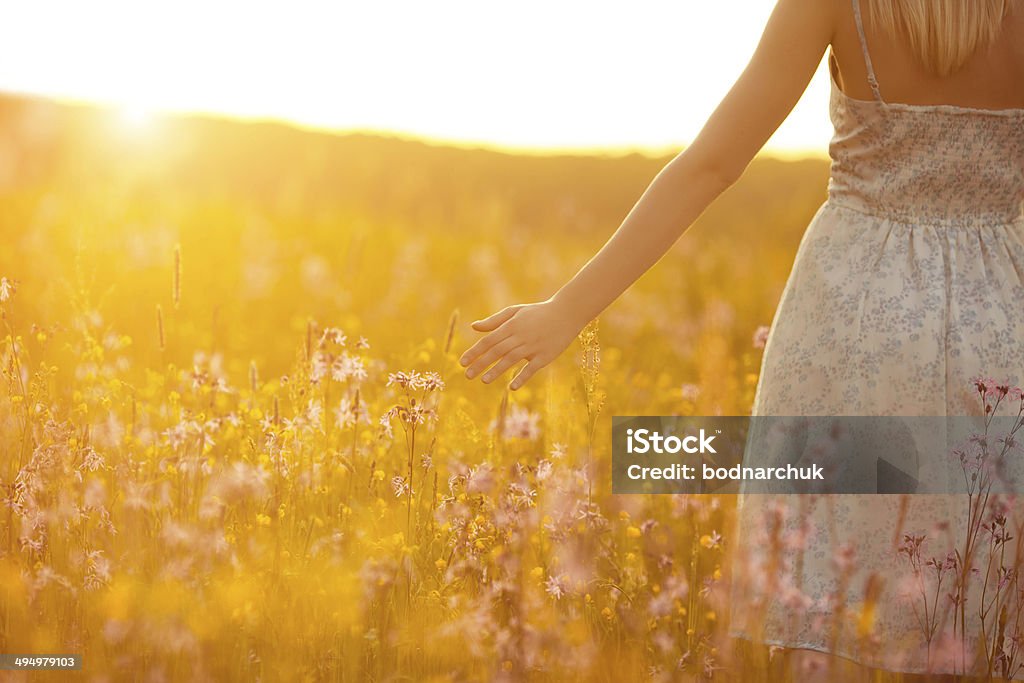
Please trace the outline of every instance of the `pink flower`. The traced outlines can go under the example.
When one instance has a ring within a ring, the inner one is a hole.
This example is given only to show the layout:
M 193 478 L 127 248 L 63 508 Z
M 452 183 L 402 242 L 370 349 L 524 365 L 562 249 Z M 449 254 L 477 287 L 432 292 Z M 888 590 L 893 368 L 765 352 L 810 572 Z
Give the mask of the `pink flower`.
M 700 394 L 700 389 L 699 385 L 691 383 L 683 383 L 680 388 L 681 396 L 683 400 L 692 402 L 697 400 Z
M 556 600 L 558 600 L 565 595 L 566 591 L 564 584 L 564 574 L 557 577 L 553 576 L 548 577 L 545 583 L 545 590 L 547 594 Z
M 752 340 L 753 347 L 757 349 L 764 349 L 766 345 L 770 329 L 768 326 L 762 325 L 755 330 Z

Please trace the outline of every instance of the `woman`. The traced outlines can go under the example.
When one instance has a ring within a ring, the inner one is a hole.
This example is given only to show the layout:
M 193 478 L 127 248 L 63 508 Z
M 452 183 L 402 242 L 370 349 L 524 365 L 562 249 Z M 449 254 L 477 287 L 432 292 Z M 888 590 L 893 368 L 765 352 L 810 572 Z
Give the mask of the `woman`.
M 829 195 L 806 231 L 768 336 L 753 415 L 966 415 L 978 412 L 970 379 L 980 374 L 1024 382 L 1024 6 L 1017 0 L 779 0 L 751 61 L 691 146 L 672 160 L 657 176 L 611 239 L 577 274 L 545 302 L 510 306 L 472 325 L 486 334 L 461 357 L 467 376 L 491 382 L 525 359 L 510 385 L 515 390 L 568 347 L 580 330 L 652 266 L 715 198 L 733 183 L 796 103 L 828 47 L 832 79 L 831 114 L 835 127 Z M 959 671 L 963 664 L 937 662 L 931 647 L 918 647 L 910 611 L 884 599 L 871 623 L 876 643 L 891 656 L 869 655 L 849 639 L 821 636 L 827 592 L 835 589 L 835 548 L 843 548 L 857 568 L 845 585 L 846 601 L 863 605 L 868 576 L 883 576 L 892 566 L 888 543 L 898 519 L 904 529 L 930 528 L 946 504 L 915 495 L 906 508 L 896 496 L 841 497 L 828 503 L 833 532 L 839 519 L 840 535 L 812 532 L 807 536 L 800 581 L 809 606 L 800 612 L 769 597 L 761 612 L 763 629 L 749 631 L 745 606 L 734 599 L 734 635 L 805 652 L 827 652 L 876 667 L 902 672 Z M 746 535 L 766 513 L 794 516 L 750 498 L 741 507 L 739 522 Z M 979 625 L 968 623 L 963 627 L 975 638 Z

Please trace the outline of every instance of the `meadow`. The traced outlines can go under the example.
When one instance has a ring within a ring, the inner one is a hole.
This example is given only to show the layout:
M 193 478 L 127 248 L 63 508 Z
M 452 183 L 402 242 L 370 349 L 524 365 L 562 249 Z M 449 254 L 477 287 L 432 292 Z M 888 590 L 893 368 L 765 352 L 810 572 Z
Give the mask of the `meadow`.
M 727 636 L 730 576 L 735 500 L 726 496 L 612 496 L 609 458 L 611 415 L 640 414 L 744 415 L 750 411 L 764 337 L 804 228 L 826 195 L 827 162 L 758 158 L 655 268 L 583 333 L 577 345 L 518 392 L 466 380 L 456 359 L 476 338 L 468 323 L 511 303 L 545 299 L 610 235 L 669 156 L 514 154 L 367 134 L 329 135 L 280 125 L 199 118 L 161 118 L 133 129 L 110 111 L 6 97 L 0 101 L 0 520 L 0 653 L 82 653 L 83 674 L 6 674 L 4 680 L 185 681 L 769 680 L 799 680 L 799 673 L 783 674 L 775 651 L 739 651 Z

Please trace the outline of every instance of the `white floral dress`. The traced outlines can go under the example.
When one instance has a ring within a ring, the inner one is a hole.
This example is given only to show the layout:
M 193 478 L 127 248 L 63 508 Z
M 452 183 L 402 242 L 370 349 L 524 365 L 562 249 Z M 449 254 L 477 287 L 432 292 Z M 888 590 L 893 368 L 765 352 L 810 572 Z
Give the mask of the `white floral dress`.
M 982 406 L 971 379 L 983 375 L 1019 385 L 1024 381 L 1024 109 L 989 110 L 947 105 L 909 105 L 884 101 L 868 54 L 858 2 L 852 2 L 874 100 L 853 99 L 840 90 L 833 74 L 830 110 L 835 132 L 829 148 L 832 161 L 828 197 L 806 230 L 767 339 L 752 415 L 790 416 L 857 415 L 945 416 L 978 414 Z M 914 604 L 915 582 L 897 548 L 906 533 L 927 536 L 925 556 L 943 558 L 965 523 L 963 496 L 836 495 L 832 496 L 740 495 L 730 633 L 756 642 L 830 652 L 894 672 L 962 672 L 966 660 L 938 635 L 927 645 Z M 965 629 L 968 643 L 981 638 L 981 622 L 968 611 Z

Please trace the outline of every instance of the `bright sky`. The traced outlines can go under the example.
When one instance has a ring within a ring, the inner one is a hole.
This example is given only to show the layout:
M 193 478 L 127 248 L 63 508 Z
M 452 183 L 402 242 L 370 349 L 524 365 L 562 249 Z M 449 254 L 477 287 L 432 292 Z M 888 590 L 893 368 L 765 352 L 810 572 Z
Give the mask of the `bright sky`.
M 110 103 L 138 110 L 210 112 L 245 117 L 283 119 L 318 128 L 389 131 L 452 141 L 522 148 L 677 147 L 690 142 L 751 57 L 774 0 L 697 1 L 693 0 L 637 0 L 627 3 L 598 0 L 433 0 L 245 1 L 25 0 L 4 3 L 0 11 L 0 90 Z M 825 152 L 831 130 L 827 113 L 828 81 L 823 64 L 801 102 L 768 144 L 777 153 Z

